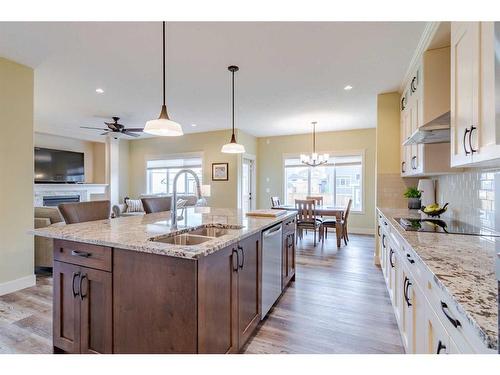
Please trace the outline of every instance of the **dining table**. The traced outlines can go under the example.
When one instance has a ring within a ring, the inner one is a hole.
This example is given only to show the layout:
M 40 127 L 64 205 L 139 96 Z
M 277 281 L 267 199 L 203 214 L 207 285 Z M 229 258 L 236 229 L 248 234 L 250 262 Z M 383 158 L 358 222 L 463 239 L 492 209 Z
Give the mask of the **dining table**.
M 341 247 L 342 231 L 342 223 L 344 216 L 345 211 L 345 207 L 337 207 L 325 205 L 315 205 L 315 215 L 320 216 L 326 216 L 335 217 L 336 225 L 336 229 L 337 247 Z M 291 210 L 297 211 L 297 208 L 293 205 L 279 205 L 271 208 L 276 209 L 284 210 L 293 211 Z

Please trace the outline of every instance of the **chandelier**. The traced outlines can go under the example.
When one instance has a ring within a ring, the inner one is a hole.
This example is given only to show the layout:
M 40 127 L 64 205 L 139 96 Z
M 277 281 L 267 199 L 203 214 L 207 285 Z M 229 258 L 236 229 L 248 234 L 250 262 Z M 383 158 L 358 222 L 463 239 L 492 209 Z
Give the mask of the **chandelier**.
M 317 122 L 312 122 L 313 128 L 313 147 L 312 154 L 310 155 L 300 154 L 300 162 L 309 166 L 314 167 L 327 163 L 329 159 L 329 154 L 325 153 L 320 155 L 316 152 L 316 148 L 315 129 Z

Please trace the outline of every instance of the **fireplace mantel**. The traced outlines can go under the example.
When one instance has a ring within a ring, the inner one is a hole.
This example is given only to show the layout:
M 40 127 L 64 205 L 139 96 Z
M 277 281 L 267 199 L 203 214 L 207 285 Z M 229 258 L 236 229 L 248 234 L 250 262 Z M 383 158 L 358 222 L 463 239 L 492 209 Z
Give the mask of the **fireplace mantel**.
M 99 199 L 108 199 L 109 194 L 108 189 L 109 184 L 34 184 L 34 203 L 35 207 L 39 207 L 43 206 L 43 197 L 46 196 L 69 195 L 80 195 L 80 201 L 89 201 Z

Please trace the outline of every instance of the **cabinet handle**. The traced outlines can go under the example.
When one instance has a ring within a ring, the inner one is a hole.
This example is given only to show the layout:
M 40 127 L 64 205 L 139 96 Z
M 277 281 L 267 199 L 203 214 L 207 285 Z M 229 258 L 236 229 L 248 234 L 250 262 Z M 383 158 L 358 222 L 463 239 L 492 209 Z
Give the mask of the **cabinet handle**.
M 401 172 L 404 173 L 406 172 L 405 169 L 406 162 L 404 161 L 402 161 L 401 164 Z
M 441 342 L 443 341 L 439 340 L 437 348 L 436 354 L 440 354 L 441 352 L 441 350 L 445 350 L 446 348 L 446 346 Z
M 238 263 L 239 268 L 242 269 L 244 265 L 244 252 L 243 248 L 239 245 L 237 247 L 238 251 L 241 250 L 242 258 L 241 264 L 239 264 L 239 262 Z M 239 252 L 238 254 L 238 261 L 239 261 Z
M 377 230 L 378 237 L 380 237 L 381 236 L 380 231 L 380 225 L 378 225 Z
M 80 272 L 74 272 L 72 276 L 72 290 L 73 296 L 74 298 L 78 296 L 80 292 L 81 291 L 75 291 L 75 279 L 80 276 Z
M 455 328 L 457 328 L 462 325 L 461 324 L 460 321 L 451 317 L 447 312 L 448 307 L 446 303 L 442 301 L 441 302 L 441 308 L 444 314 Z
M 389 259 L 390 263 L 392 269 L 393 268 L 395 267 L 392 257 L 394 255 L 394 251 L 391 247 L 390 249 Z
M 239 259 L 239 254 L 237 250 L 233 248 L 232 251 L 232 259 L 233 271 L 236 272 L 238 271 Z M 236 266 L 235 263 L 235 259 L 236 261 Z M 235 255 L 236 253 L 236 257 Z
M 470 150 L 472 154 L 476 152 L 477 152 L 477 150 L 473 148 L 471 139 L 473 131 L 477 129 L 476 127 L 472 125 L 470 129 L 469 134 L 468 141 Z
M 411 260 L 411 255 L 407 253 L 407 255 L 406 253 L 407 259 L 410 263 L 410 264 L 414 264 L 415 262 L 412 258 Z
M 412 284 L 408 278 L 406 276 L 405 279 L 404 286 L 405 284 L 404 291 L 404 297 L 408 307 L 411 307 L 412 305 L 409 298 L 408 294 L 408 290 L 409 288 Z
M 468 129 L 467 127 L 464 132 L 463 139 L 463 146 L 465 154 L 465 155 L 469 155 L 470 153 L 471 152 L 467 150 L 466 145 L 466 139 L 467 135 L 470 131 L 469 127 Z
M 92 254 L 91 253 L 79 251 L 73 250 L 72 252 L 71 250 L 71 255 L 80 257 L 87 258 L 91 257 Z
M 384 250 L 386 248 L 385 241 L 385 239 L 386 237 L 384 233 L 382 236 L 382 243 Z
M 401 100 L 401 111 L 402 111 L 404 110 L 406 106 L 405 105 L 405 98 L 404 96 Z
M 416 91 L 416 86 L 414 84 L 417 78 L 416 75 L 412 80 L 410 85 L 411 89 L 411 91 L 412 93 Z
M 82 287 L 84 279 L 88 279 L 87 276 L 87 274 L 82 274 L 81 278 L 80 276 L 79 287 L 80 299 L 83 300 L 87 295 L 88 294 L 84 294 L 83 291 Z

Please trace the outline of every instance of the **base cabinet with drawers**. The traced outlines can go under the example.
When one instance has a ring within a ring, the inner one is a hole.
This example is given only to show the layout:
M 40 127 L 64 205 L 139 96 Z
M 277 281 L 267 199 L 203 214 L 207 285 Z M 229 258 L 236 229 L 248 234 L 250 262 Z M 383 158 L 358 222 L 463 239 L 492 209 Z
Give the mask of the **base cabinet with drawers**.
M 405 349 L 406 353 L 425 354 L 482 353 L 494 353 L 491 349 L 485 348 L 466 321 L 462 321 L 453 301 L 437 284 L 434 277 L 400 235 L 389 220 L 379 210 L 377 214 L 379 231 L 379 250 L 381 267 Z
M 293 218 L 283 222 L 283 237 L 282 241 L 283 245 L 282 260 L 282 290 L 284 290 L 290 281 L 294 280 L 295 276 L 295 256 L 296 248 L 295 250 L 296 242 L 295 232 L 296 224 L 296 220 L 297 219 Z

